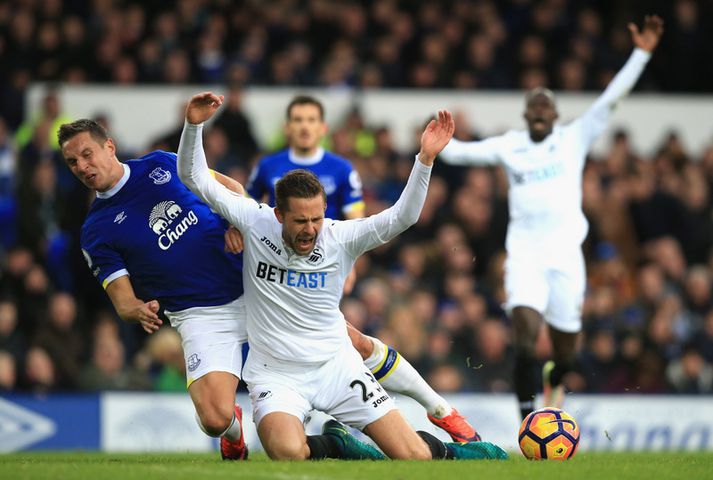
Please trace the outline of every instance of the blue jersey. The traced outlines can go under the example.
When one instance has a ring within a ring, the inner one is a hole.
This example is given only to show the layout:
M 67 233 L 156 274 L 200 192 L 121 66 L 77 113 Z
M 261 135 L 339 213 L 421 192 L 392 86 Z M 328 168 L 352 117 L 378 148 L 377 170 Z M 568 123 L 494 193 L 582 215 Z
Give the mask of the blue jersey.
M 324 188 L 327 196 L 327 209 L 325 213 L 325 218 L 342 219 L 350 209 L 363 206 L 362 185 L 358 174 L 348 160 L 320 148 L 316 156 L 312 159 L 303 159 L 295 156 L 287 149 L 263 158 L 251 174 L 247 187 L 248 194 L 259 202 L 267 192 L 269 196 L 268 202 L 271 206 L 275 206 L 275 184 L 283 176 L 290 171 L 296 169 L 305 169 L 311 171 L 318 177 Z
M 98 195 L 92 205 L 82 228 L 81 241 L 83 252 L 93 274 L 105 288 L 113 280 L 128 273 L 137 295 L 145 300 L 157 299 L 167 311 L 179 311 L 190 307 L 224 305 L 234 300 L 243 294 L 242 273 L 242 256 L 224 252 L 224 233 L 228 224 L 184 186 L 177 175 L 175 154 L 159 151 L 155 151 L 137 160 L 130 160 L 124 164 L 125 174 L 121 181 L 108 192 Z

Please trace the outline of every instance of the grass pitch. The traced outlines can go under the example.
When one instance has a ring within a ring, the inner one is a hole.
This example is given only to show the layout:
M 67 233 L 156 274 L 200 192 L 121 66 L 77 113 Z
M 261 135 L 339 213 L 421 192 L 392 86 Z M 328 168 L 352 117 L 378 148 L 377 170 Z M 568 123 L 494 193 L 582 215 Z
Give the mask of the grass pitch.
M 377 478 L 381 480 L 499 479 L 538 478 L 571 480 L 581 478 L 589 480 L 630 479 L 713 479 L 713 453 L 652 452 L 648 453 L 594 453 L 580 452 L 571 460 L 562 463 L 552 461 L 530 462 L 514 451 L 508 461 L 436 461 L 428 462 L 406 461 L 346 461 L 328 460 L 317 462 L 272 462 L 263 454 L 252 455 L 248 462 L 221 462 L 217 454 L 113 454 L 78 452 L 38 452 L 15 454 L 0 454 L 0 480 L 47 479 L 85 479 L 97 480 L 112 479 L 131 480 L 168 479 L 172 480 L 223 479 L 254 479 L 317 480 Z

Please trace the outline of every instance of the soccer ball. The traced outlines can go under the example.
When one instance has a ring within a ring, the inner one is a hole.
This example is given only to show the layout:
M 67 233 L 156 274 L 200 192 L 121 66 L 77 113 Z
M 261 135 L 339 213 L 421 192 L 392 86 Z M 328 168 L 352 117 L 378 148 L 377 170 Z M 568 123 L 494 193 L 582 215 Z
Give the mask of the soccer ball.
M 580 430 L 574 418 L 562 410 L 555 408 L 548 407 L 531 412 L 523 421 L 520 428 L 518 440 L 520 448 L 524 456 L 531 460 L 566 460 L 572 457 L 577 449 L 580 436 Z

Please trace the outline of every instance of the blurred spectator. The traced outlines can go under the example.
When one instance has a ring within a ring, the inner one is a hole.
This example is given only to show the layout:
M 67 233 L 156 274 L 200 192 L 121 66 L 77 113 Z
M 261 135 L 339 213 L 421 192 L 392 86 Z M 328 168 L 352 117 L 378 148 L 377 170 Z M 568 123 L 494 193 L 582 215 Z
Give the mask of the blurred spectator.
M 713 366 L 707 363 L 694 346 L 690 345 L 685 347 L 680 357 L 669 364 L 666 370 L 666 378 L 670 382 L 677 393 L 692 394 L 699 394 L 703 393 L 708 394 L 713 393 Z
M 63 389 L 57 384 L 55 366 L 49 354 L 42 347 L 32 346 L 28 351 L 24 361 L 24 367 L 23 374 L 20 380 L 20 389 L 26 391 L 36 394 L 44 394 Z
M 85 349 L 84 339 L 77 323 L 77 308 L 74 298 L 66 293 L 56 293 L 50 296 L 48 314 L 46 320 L 39 328 L 34 340 L 34 345 L 42 348 L 51 358 L 56 367 L 54 374 L 56 383 L 59 387 L 67 389 L 76 387 L 78 383 L 79 370 Z
M 15 390 L 17 382 L 17 368 L 15 356 L 8 352 L 0 349 L 0 393 L 7 393 Z
M 79 376 L 79 387 L 84 390 L 94 391 L 115 390 L 149 390 L 152 385 L 150 379 L 146 376 L 125 365 L 124 348 L 118 337 L 97 337 L 94 343 L 91 363 L 83 368 Z
M 222 129 L 229 142 L 230 148 L 230 152 L 235 158 L 239 165 L 248 168 L 252 159 L 258 153 L 258 145 L 253 135 L 250 121 L 243 111 L 242 99 L 243 97 L 243 88 L 239 85 L 233 84 L 229 87 L 223 107 L 219 111 L 213 124 L 213 128 Z
M 164 392 L 184 392 L 186 388 L 185 364 L 180 335 L 172 328 L 168 327 L 161 329 L 149 337 L 146 347 L 151 359 L 157 370 L 154 385 L 156 390 Z
M 18 329 L 18 310 L 15 302 L 9 299 L 0 300 L 0 350 L 4 351 L 12 355 L 17 359 L 24 358 L 26 350 L 26 341 L 23 332 Z
M 42 134 L 47 138 L 47 145 L 53 150 L 58 150 L 57 133 L 61 124 L 66 123 L 71 119 L 62 112 L 61 102 L 58 91 L 51 87 L 46 92 L 42 100 L 41 107 L 31 118 L 23 123 L 18 129 L 15 135 L 15 139 L 18 149 L 21 149 L 28 144 L 33 136 L 37 134 L 35 130 L 38 125 L 43 124 L 47 127 Z
M 479 324 L 474 334 L 474 343 L 477 349 L 477 355 L 471 359 L 470 374 L 480 386 L 479 391 L 504 393 L 512 391 L 512 380 L 513 358 L 510 346 L 509 332 L 503 322 L 497 319 L 487 319 Z

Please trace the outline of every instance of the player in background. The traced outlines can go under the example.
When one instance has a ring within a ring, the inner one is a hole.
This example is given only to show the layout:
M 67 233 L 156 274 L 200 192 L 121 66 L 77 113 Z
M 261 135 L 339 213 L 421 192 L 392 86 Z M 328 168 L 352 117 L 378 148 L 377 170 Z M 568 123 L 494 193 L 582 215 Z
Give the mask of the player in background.
M 361 178 L 348 160 L 324 149 L 319 145 L 329 130 L 324 118 L 324 107 L 315 97 L 301 95 L 293 98 L 287 106 L 284 130 L 288 148 L 263 158 L 251 173 L 247 187 L 248 194 L 259 202 L 266 201 L 271 207 L 275 205 L 275 184 L 290 170 L 305 169 L 314 173 L 323 185 L 327 198 L 326 218 L 337 219 L 349 219 L 362 218 L 364 214 Z M 365 335 L 347 322 L 348 333 L 353 344 L 378 381 L 389 390 L 413 398 L 425 408 L 430 421 L 447 432 L 454 441 L 476 441 L 480 439 L 479 435 L 466 419 L 441 396 L 433 390 L 408 361 L 394 349 L 386 345 L 376 338 Z M 353 270 L 346 281 L 345 294 L 350 292 L 356 279 Z
M 515 356 L 514 383 L 523 419 L 534 407 L 537 363 L 534 354 L 536 339 L 543 319 L 547 323 L 553 347 L 553 359 L 543 366 L 543 394 L 545 406 L 559 406 L 564 398 L 563 377 L 572 368 L 576 353 L 576 341 L 582 325 L 581 313 L 586 281 L 585 266 L 581 246 L 589 229 L 582 207 L 582 174 L 587 153 L 594 140 L 603 132 L 617 104 L 635 85 L 656 47 L 663 32 L 663 21 L 657 16 L 646 16 L 641 32 L 633 22 L 628 25 L 635 48 L 628 60 L 594 104 L 580 117 L 568 125 L 555 125 L 558 115 L 553 92 L 544 88 L 535 88 L 527 93 L 524 117 L 527 123 L 527 131 L 509 131 L 502 135 L 475 142 L 450 141 L 441 154 L 442 161 L 455 165 L 503 165 L 509 178 L 509 206 L 510 220 L 506 241 L 505 283 L 508 309 L 513 323 L 516 351 Z
M 369 435 L 390 458 L 403 459 L 478 458 L 507 458 L 507 453 L 489 442 L 444 443 L 426 432 L 415 432 L 396 409 L 392 400 L 375 379 L 351 344 L 339 306 L 345 280 L 359 255 L 390 240 L 416 222 L 424 202 L 434 158 L 453 135 L 454 124 L 450 113 L 443 111 L 427 127 L 422 136 L 421 149 L 401 198 L 389 209 L 365 219 L 340 221 L 325 219 L 326 194 L 316 175 L 303 169 L 290 172 L 277 183 L 275 208 L 232 194 L 210 176 L 202 144 L 203 123 L 212 117 L 224 98 L 208 92 L 196 95 L 189 101 L 178 156 L 178 173 L 187 186 L 242 232 L 245 245 L 244 279 L 248 338 L 252 348 L 243 372 L 253 403 L 254 420 L 262 443 L 271 459 L 300 460 L 335 456 L 336 445 L 323 439 L 328 435 L 306 437 L 303 424 L 306 415 L 313 408 L 323 411 Z M 356 448 L 351 442 L 343 441 L 340 455 L 355 458 L 380 458 L 380 452 Z M 338 422 L 326 422 L 325 432 L 347 432 Z
M 61 125 L 58 138 L 65 161 L 74 175 L 96 195 L 82 228 L 81 246 L 90 270 L 104 288 L 120 317 L 125 321 L 138 323 L 150 335 L 163 324 L 158 315 L 160 306 L 181 336 L 185 358 L 188 390 L 195 407 L 199 426 L 209 436 L 220 437 L 222 459 L 240 460 L 247 458 L 248 450 L 242 435 L 242 411 L 234 401 L 242 366 L 242 345 L 246 342 L 241 257 L 224 251 L 224 234 L 228 224 L 181 183 L 176 171 L 176 154 L 154 151 L 138 159 L 120 163 L 116 155 L 116 146 L 103 127 L 94 121 L 84 119 Z M 216 179 L 233 190 L 242 192 L 242 185 L 215 172 Z

